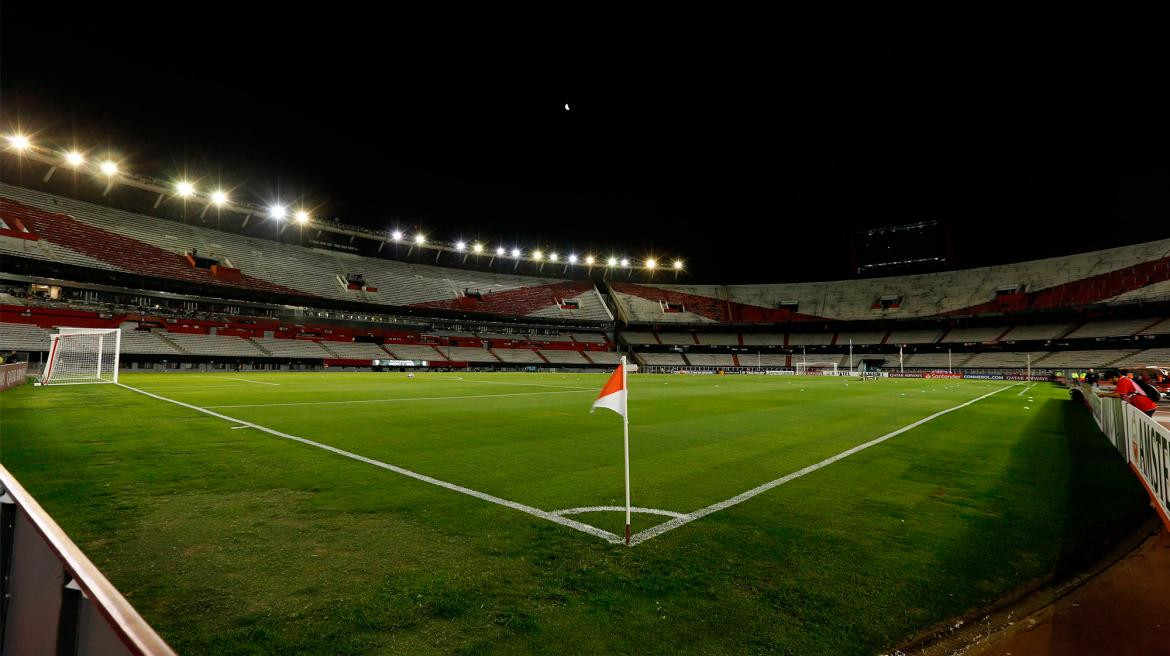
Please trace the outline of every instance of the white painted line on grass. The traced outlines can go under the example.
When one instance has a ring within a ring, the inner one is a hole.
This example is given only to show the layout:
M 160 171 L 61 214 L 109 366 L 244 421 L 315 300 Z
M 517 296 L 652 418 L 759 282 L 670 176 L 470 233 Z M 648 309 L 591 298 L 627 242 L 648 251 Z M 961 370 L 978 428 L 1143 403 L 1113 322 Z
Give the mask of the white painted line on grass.
M 444 481 L 400 467 L 318 442 L 265 427 L 261 425 L 241 420 L 204 408 L 158 395 L 117 382 L 116 385 L 140 394 L 187 408 L 218 418 L 268 433 L 272 435 L 318 448 L 428 483 L 499 505 L 503 506 L 595 536 L 614 544 L 621 544 L 624 540 L 616 534 L 530 506 Z
M 550 392 L 527 392 L 475 395 L 464 395 L 433 397 L 406 397 L 382 399 L 293 402 L 250 404 L 218 405 L 203 406 L 207 408 L 240 408 L 294 406 L 329 405 L 383 403 L 417 401 L 434 401 L 525 396 L 567 394 L 593 390 L 589 388 Z
M 1017 396 L 1022 396 L 1025 391 L 1029 390 L 1036 385 L 1036 383 L 1032 383 L 1032 384 L 1020 390 L 1021 391 L 1017 393 Z
M 564 509 L 552 511 L 552 514 L 560 516 L 593 512 L 625 512 L 625 506 L 589 506 L 583 507 Z M 636 513 L 653 514 L 667 516 L 677 518 L 685 515 L 678 512 L 652 508 L 632 507 L 631 512 Z
M 780 478 L 765 483 L 731 498 L 670 520 L 632 536 L 630 543 L 633 546 L 705 516 L 741 503 L 767 491 L 834 463 L 856 453 L 869 448 L 951 412 L 956 411 L 1016 385 L 1009 385 L 979 397 L 931 415 L 884 435 L 844 451 L 826 459 Z
M 555 385 L 550 384 L 495 381 L 488 381 L 473 379 L 467 379 L 460 377 L 447 377 L 427 376 L 423 380 L 448 380 L 473 383 L 485 384 L 536 387 L 556 388 L 578 390 L 595 389 L 589 386 L 589 388 L 577 386 Z
M 275 386 L 279 386 L 281 384 L 269 382 L 256 381 L 238 377 L 220 376 L 210 376 L 214 378 L 229 380 L 232 380 L 256 384 Z

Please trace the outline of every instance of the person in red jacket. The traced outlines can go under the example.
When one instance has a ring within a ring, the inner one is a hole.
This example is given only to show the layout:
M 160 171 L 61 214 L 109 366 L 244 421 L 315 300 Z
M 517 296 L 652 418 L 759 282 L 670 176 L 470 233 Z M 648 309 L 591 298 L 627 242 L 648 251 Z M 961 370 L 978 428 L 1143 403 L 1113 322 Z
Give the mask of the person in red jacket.
M 1157 404 L 1147 396 L 1144 392 L 1132 379 L 1120 372 L 1111 371 L 1106 374 L 1105 381 L 1116 386 L 1113 392 L 1099 392 L 1097 396 L 1120 398 L 1132 405 L 1140 411 L 1152 417 L 1157 409 Z

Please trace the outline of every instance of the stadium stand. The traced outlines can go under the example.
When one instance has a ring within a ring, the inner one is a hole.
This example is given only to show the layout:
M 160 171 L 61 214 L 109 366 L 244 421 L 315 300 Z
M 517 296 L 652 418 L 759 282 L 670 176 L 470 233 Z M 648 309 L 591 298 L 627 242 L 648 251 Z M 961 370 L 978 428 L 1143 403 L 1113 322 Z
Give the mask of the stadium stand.
M 567 350 L 555 349 L 553 350 L 541 350 L 540 353 L 549 363 L 558 364 L 567 364 L 586 365 L 591 363 L 580 352 L 573 350 Z
M 121 351 L 126 354 L 164 355 L 178 355 L 182 352 L 163 336 L 154 332 L 123 329 L 121 335 Z M 1 327 L 8 324 L 0 324 Z
M 502 349 L 498 348 L 491 351 L 500 361 L 508 363 L 531 364 L 537 365 L 544 364 L 545 360 L 538 354 L 536 350 L 528 349 Z
M 729 354 L 705 354 L 689 353 L 686 357 L 692 366 L 710 366 L 729 367 L 734 366 L 733 356 Z
M 857 332 L 847 333 L 843 332 L 838 334 L 836 340 L 836 344 L 841 345 L 847 345 L 851 339 L 854 346 L 871 345 L 878 345 L 882 344 L 887 335 L 887 331 L 879 331 L 875 332 Z
M 989 327 L 973 327 L 955 328 L 947 332 L 941 341 L 947 343 L 993 342 L 1008 330 L 1008 326 L 991 326 Z
M 437 361 L 447 361 L 447 358 L 443 356 L 440 352 L 431 346 L 393 343 L 384 345 L 386 349 L 395 359 L 406 360 Z
M 797 346 L 804 345 L 828 345 L 832 343 L 833 337 L 833 332 L 819 332 L 815 333 L 790 333 L 788 336 L 788 344 Z M 745 344 L 748 343 L 745 334 Z M 753 341 L 752 343 L 758 343 Z
M 329 352 L 319 345 L 316 341 L 295 339 L 262 339 L 254 339 L 257 346 L 267 353 L 277 357 L 319 359 L 331 356 Z
M 873 279 L 807 283 L 721 286 L 713 285 L 644 285 L 633 283 L 612 283 L 613 297 L 633 323 L 787 322 L 835 320 L 848 321 L 881 318 L 915 318 L 1001 314 L 1030 310 L 1083 307 L 1103 303 L 1118 305 L 1170 300 L 1170 239 L 1044 260 L 957 271 Z M 665 313 L 662 308 L 665 301 L 685 308 L 687 312 Z M 878 303 L 883 298 L 899 299 L 896 303 Z M 1003 289 L 1024 290 L 1004 295 Z
M 886 341 L 887 344 L 924 344 L 935 343 L 943 336 L 943 330 L 939 329 L 898 329 L 891 332 Z
M 12 255 L 216 286 L 238 287 L 297 296 L 349 301 L 357 300 L 384 305 L 590 321 L 613 321 L 592 283 L 473 271 L 402 262 L 310 248 L 243 236 L 127 212 L 0 183 L 0 212 L 18 217 L 36 233 L 38 240 L 3 238 L 0 242 L 0 255 Z M 221 278 L 208 269 L 193 267 L 184 255 L 193 250 L 237 273 Z M 337 281 L 355 270 L 362 271 L 365 279 L 377 292 L 362 291 L 356 299 L 353 292 Z M 563 308 L 563 299 L 573 299 L 576 309 Z M 464 290 L 475 290 L 479 299 L 465 295 Z
M 1157 335 L 1170 334 L 1170 319 L 1164 319 L 1140 331 L 1138 334 L 1143 335 Z
M 663 332 L 658 334 L 658 339 L 661 344 L 674 345 L 694 345 L 695 341 L 692 333 L 681 333 Z
M 1138 353 L 1138 349 L 1128 350 L 1103 350 L 1081 351 L 1066 351 L 1054 352 L 1037 362 L 1033 361 L 1033 367 L 1049 368 L 1070 367 L 1084 368 L 1091 367 L 1106 367 Z
M 741 354 L 737 357 L 741 366 L 752 367 L 757 367 L 774 368 L 787 366 L 788 362 L 788 356 L 783 354 L 757 353 L 752 353 L 748 354 Z
M 323 341 L 318 344 L 335 357 L 347 359 L 385 359 L 390 357 L 388 353 L 377 344 L 353 342 Z
M 682 354 L 672 353 L 641 353 L 637 356 L 647 365 L 659 365 L 672 366 L 674 365 L 683 366 L 687 364 L 684 360 Z
M 1156 318 L 1143 318 L 1141 319 L 1098 321 L 1091 321 L 1073 331 L 1066 336 L 1071 339 L 1080 338 L 1089 338 L 1119 336 L 1128 336 L 1136 334 L 1161 322 Z
M 1050 353 L 1042 350 L 1042 352 L 996 352 L 975 354 L 962 362 L 963 367 L 976 368 L 1013 368 L 1024 369 L 1027 364 L 1027 356 L 1030 355 L 1032 364 L 1036 367 L 1036 363 Z
M 626 343 L 634 345 L 658 344 L 659 343 L 653 332 L 623 331 L 621 334 Z
M 609 342 L 604 335 L 597 333 L 572 333 L 572 336 L 575 341 L 583 343 L 596 344 L 605 344 Z
M 14 350 L 24 352 L 48 351 L 49 341 L 49 332 L 37 326 L 23 323 L 0 323 L 0 347 L 7 350 Z
M 590 351 L 581 355 L 597 365 L 615 365 L 620 363 L 620 354 L 609 351 L 599 352 Z
M 192 355 L 213 356 L 251 357 L 264 357 L 269 354 L 260 349 L 252 340 L 239 337 L 168 332 L 165 337 L 183 353 Z
M 1160 348 L 1156 349 L 1147 349 L 1123 358 L 1113 363 L 1113 366 L 1122 367 L 1142 367 L 1149 366 L 1170 367 L 1170 348 Z
M 744 333 L 742 336 L 743 344 L 746 346 L 760 345 L 761 346 L 783 346 L 785 340 L 784 335 L 780 334 Z M 827 344 L 827 341 L 822 342 Z
M 1073 329 L 1074 324 L 1036 324 L 1032 325 L 1022 325 L 1014 327 L 1005 334 L 1002 339 L 1006 341 L 1046 340 L 1059 338 Z
M 699 343 L 707 345 L 739 345 L 739 335 L 736 333 L 696 333 Z
M 437 346 L 437 350 L 444 355 L 447 359 L 453 361 L 478 362 L 497 362 L 500 360 L 494 356 L 491 351 L 481 347 L 465 347 Z

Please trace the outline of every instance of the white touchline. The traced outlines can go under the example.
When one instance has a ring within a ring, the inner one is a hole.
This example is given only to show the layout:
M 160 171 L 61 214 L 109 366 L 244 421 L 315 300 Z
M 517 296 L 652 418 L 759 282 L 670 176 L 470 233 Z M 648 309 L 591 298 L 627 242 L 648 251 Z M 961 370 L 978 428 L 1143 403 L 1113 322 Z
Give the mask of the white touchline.
M 559 385 L 536 383 L 528 383 L 497 381 L 489 381 L 474 379 L 468 379 L 461 377 L 450 377 L 428 376 L 423 380 L 444 380 L 484 384 L 541 387 L 579 390 L 590 389 L 595 389 L 576 386 Z
M 621 544 L 624 540 L 613 533 L 527 505 L 504 499 L 482 492 L 451 483 L 325 444 L 265 427 L 261 425 L 241 420 L 197 406 L 158 395 L 120 383 L 115 384 L 137 393 L 194 410 L 211 416 L 258 430 L 272 435 L 318 448 L 428 483 L 526 513 L 603 539 L 613 544 Z
M 240 381 L 255 384 L 275 386 L 279 386 L 281 384 L 269 382 L 256 381 L 243 378 L 236 377 L 222 376 L 212 376 L 212 377 L 220 379 Z
M 826 459 L 780 478 L 765 483 L 731 498 L 670 520 L 634 535 L 631 539 L 630 546 L 638 544 L 702 517 L 738 504 L 769 490 L 843 459 L 849 456 L 878 444 L 939 417 L 977 402 L 1016 385 L 1009 385 L 951 408 L 936 413 L 872 440 L 844 451 Z
M 1021 391 L 1017 393 L 1017 396 L 1022 396 L 1024 392 L 1028 391 L 1029 390 L 1036 385 L 1036 383 L 1032 383 L 1032 384 L 1020 390 Z
M 354 404 L 381 403 L 416 401 L 435 401 L 465 399 L 487 398 L 578 393 L 585 391 L 595 391 L 590 388 L 550 392 L 527 392 L 475 395 L 464 395 L 433 397 L 406 397 L 386 399 L 351 400 L 306 402 L 294 402 L 251 404 L 217 405 L 202 406 L 206 408 L 240 408 L 290 406 Z

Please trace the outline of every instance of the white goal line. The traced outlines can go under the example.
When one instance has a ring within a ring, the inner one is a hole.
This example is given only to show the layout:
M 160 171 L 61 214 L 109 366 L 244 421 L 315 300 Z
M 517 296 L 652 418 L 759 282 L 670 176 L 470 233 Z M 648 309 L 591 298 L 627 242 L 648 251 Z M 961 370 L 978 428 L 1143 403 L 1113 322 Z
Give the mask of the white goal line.
M 152 398 L 177 405 L 237 424 L 236 428 L 249 427 L 275 436 L 318 448 L 440 487 L 519 511 L 602 539 L 612 544 L 623 544 L 622 537 L 594 526 L 573 520 L 564 516 L 584 512 L 607 511 L 614 507 L 624 511 L 624 507 L 596 506 L 548 511 L 462 486 L 309 439 L 289 434 L 213 411 L 208 407 L 258 407 L 270 405 L 306 405 L 302 404 L 268 404 L 202 407 L 172 399 L 121 383 L 114 383 L 118 386 Z M 634 546 L 705 516 L 741 503 L 767 491 L 820 469 L 949 413 L 966 407 L 1022 383 L 1003 387 L 950 408 L 940 411 L 874 439 L 841 452 L 817 463 L 755 487 L 731 498 L 686 514 L 656 509 L 637 508 L 641 512 L 670 516 L 670 520 L 633 535 L 629 546 Z M 561 392 L 541 392 L 478 396 L 507 396 L 570 393 L 576 390 Z M 470 397 L 437 397 L 442 399 L 457 398 L 474 398 Z

